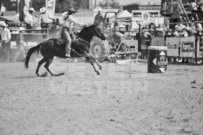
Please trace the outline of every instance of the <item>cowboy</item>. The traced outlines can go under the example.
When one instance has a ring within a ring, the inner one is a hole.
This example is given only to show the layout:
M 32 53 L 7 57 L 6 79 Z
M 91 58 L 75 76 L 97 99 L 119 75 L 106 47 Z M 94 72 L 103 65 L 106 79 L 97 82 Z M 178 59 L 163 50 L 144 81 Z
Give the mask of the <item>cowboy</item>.
M 26 43 L 25 43 L 23 31 L 26 30 L 22 27 L 19 27 L 19 33 L 16 41 L 18 49 L 19 50 L 18 55 L 22 54 L 23 58 L 25 58 L 25 53 L 26 55 L 25 50 Z
M 29 8 L 28 12 L 25 14 L 25 16 L 24 20 L 26 24 L 27 29 L 32 29 L 34 25 L 33 13 L 35 12 L 34 8 Z
M 69 57 L 70 57 L 71 47 L 71 43 L 72 41 L 70 33 L 70 30 L 72 23 L 80 26 L 84 26 L 84 24 L 74 19 L 76 18 L 73 17 L 73 13 L 74 15 L 77 11 L 73 8 L 71 8 L 67 11 L 69 12 L 64 12 L 62 15 L 62 17 L 64 21 L 62 29 L 58 39 L 58 42 L 59 44 L 64 43 L 66 44 L 66 55 L 64 56 Z
M 1 27 L 0 31 L 1 41 L 2 48 L 6 53 L 7 56 L 6 57 L 7 61 L 9 61 L 9 53 L 10 45 L 11 35 L 10 31 L 7 27 L 7 24 L 4 22 L 0 22 L 0 29 Z
M 4 22 L 0 22 L 0 28 L 1 26 L 0 32 L 2 44 L 2 46 L 7 45 L 5 44 L 9 43 L 10 39 L 11 39 L 11 35 L 10 31 L 7 27 L 8 25 Z
M 125 32 L 125 27 L 122 23 L 121 25 L 120 23 L 118 32 L 122 33 L 123 35 Z
M 0 16 L 4 16 L 4 12 L 6 12 L 6 8 L 3 3 L 1 3 L 0 8 Z
M 103 21 L 104 20 L 102 15 L 101 12 L 102 9 L 100 7 L 98 10 L 97 16 L 96 14 L 94 21 L 94 24 L 99 25 L 100 25 Z
M 46 12 L 46 8 L 45 7 L 41 7 L 43 8 L 40 8 L 40 12 L 39 23 L 40 24 L 42 28 L 47 27 L 49 26 L 47 25 L 53 23 L 53 21 L 55 18 L 51 16 Z
M 111 43 L 114 48 L 115 49 L 116 49 L 121 45 L 123 44 L 123 40 L 124 34 L 123 34 L 119 31 L 119 27 L 122 25 L 118 26 L 118 24 L 116 24 L 114 31 L 113 29 L 113 34 L 109 37 L 110 41 L 110 45 Z

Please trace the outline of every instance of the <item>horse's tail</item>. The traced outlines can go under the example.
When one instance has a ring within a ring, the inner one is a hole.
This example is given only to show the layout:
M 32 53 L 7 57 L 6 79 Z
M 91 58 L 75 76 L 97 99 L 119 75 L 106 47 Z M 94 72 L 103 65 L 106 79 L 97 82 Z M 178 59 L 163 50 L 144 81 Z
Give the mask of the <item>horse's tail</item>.
M 38 54 L 40 50 L 40 46 L 43 44 L 39 44 L 39 45 L 33 47 L 29 49 L 27 55 L 25 59 L 25 67 L 28 68 L 28 66 L 29 60 L 32 54 L 36 52 Z

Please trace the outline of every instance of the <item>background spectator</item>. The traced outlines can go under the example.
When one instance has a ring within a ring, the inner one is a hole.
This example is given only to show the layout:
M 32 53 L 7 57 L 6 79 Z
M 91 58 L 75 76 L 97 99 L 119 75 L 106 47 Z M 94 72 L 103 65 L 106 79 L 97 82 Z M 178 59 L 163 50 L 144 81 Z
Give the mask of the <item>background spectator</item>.
M 43 29 L 43 24 L 46 24 L 53 23 L 53 21 L 55 18 L 51 16 L 46 12 L 46 8 L 44 7 L 43 6 L 40 10 L 39 24 L 40 24 Z
M 0 31 L 1 41 L 1 46 L 2 44 L 1 49 L 3 50 L 4 54 L 4 60 L 7 62 L 9 62 L 9 57 L 10 45 L 11 35 L 10 31 L 7 27 L 7 24 L 4 22 L 0 22 L 0 29 L 1 27 Z
M 4 12 L 6 12 L 6 8 L 3 3 L 1 3 L 0 16 L 4 16 Z
M 28 12 L 25 14 L 25 19 L 24 20 L 26 24 L 26 28 L 28 29 L 32 29 L 34 27 L 34 23 L 33 14 L 35 12 L 34 8 L 29 8 Z

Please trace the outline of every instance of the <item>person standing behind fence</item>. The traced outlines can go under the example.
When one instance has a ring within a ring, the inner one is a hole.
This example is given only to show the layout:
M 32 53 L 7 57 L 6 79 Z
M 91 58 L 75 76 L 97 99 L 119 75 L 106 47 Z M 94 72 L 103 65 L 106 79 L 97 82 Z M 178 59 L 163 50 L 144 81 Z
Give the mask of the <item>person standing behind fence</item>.
M 101 13 L 102 9 L 100 8 L 99 7 L 98 12 L 95 17 L 94 20 L 94 24 L 98 26 L 99 26 L 103 23 L 104 19 Z
M 35 12 L 34 8 L 29 8 L 28 12 L 25 14 L 25 19 L 24 20 L 26 24 L 26 28 L 29 29 L 33 29 L 34 25 L 33 14 Z
M 19 34 L 16 41 L 18 49 L 18 53 L 16 58 L 18 58 L 19 60 L 19 56 L 23 56 L 20 58 L 21 60 L 19 61 L 21 61 L 25 58 L 26 54 L 25 56 L 26 52 L 25 54 L 25 48 L 26 44 L 24 40 L 24 38 L 23 31 L 26 30 L 22 27 L 20 27 L 19 30 Z
M 48 28 L 50 23 L 51 24 L 52 24 L 54 19 L 56 18 L 50 16 L 46 11 L 46 8 L 44 7 L 43 6 L 40 10 L 39 25 L 40 23 L 41 28 Z
M 198 35 L 202 35 L 202 33 L 203 29 L 201 24 L 199 23 L 197 23 L 196 26 L 196 30 Z
M 1 5 L 0 10 L 0 16 L 4 16 L 5 11 L 6 13 L 6 8 L 2 2 L 1 4 L 0 7 Z
M 0 31 L 1 39 L 1 43 L 5 58 L 6 61 L 9 62 L 9 57 L 10 45 L 11 35 L 10 31 L 7 27 L 7 24 L 4 22 L 0 22 L 0 27 L 1 27 Z

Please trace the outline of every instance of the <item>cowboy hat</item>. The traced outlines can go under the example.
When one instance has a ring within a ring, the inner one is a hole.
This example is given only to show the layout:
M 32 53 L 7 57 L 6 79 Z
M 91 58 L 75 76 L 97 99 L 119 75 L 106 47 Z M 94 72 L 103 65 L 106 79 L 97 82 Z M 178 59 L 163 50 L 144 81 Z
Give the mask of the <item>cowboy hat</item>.
M 46 12 L 46 8 L 45 7 L 41 7 L 43 8 L 40 8 L 40 13 L 42 13 Z
M 103 10 L 101 9 L 103 8 L 99 7 L 97 8 L 98 12 L 101 12 Z
M 5 27 L 9 26 L 5 23 L 6 22 L 1 21 L 0 22 L 0 26 Z
M 34 8 L 30 7 L 32 8 L 29 8 L 29 11 L 35 12 Z
M 69 10 L 62 13 L 62 17 L 64 20 L 67 16 L 77 12 L 74 8 L 70 8 Z
M 119 28 L 125 28 L 125 26 L 121 24 L 120 23 Z
M 68 14 L 72 14 L 78 12 L 78 11 L 73 8 L 71 8 L 68 10 Z

